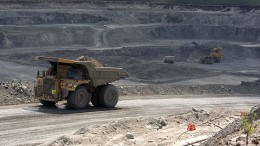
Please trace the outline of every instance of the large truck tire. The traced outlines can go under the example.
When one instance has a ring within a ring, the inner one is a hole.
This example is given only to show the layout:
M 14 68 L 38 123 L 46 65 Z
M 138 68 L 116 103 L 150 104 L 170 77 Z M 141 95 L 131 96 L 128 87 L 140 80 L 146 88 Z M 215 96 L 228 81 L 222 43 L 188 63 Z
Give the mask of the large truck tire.
M 83 86 L 79 86 L 79 88 L 78 86 L 74 92 L 70 92 L 68 97 L 67 99 L 67 103 L 68 107 L 75 109 L 82 109 L 86 108 L 89 104 L 91 98 L 91 94 L 88 92 L 87 88 Z
M 109 85 L 106 85 L 102 86 L 99 93 L 99 97 L 100 105 L 103 107 L 107 108 L 111 108 L 115 107 L 117 103 L 119 98 L 119 94 L 117 88 L 113 85 L 107 84 Z
M 45 106 L 50 106 L 48 107 L 55 106 L 56 102 L 50 101 L 40 100 L 41 101 L 39 102 Z

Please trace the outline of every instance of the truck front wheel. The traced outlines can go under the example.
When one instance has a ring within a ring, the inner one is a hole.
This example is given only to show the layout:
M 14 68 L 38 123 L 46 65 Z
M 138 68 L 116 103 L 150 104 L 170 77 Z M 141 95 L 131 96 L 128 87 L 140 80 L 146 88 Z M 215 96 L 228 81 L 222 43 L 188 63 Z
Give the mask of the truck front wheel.
M 87 87 L 82 86 L 78 86 L 80 87 L 77 87 L 75 91 L 70 93 L 67 99 L 68 108 L 69 107 L 75 109 L 82 109 L 86 108 L 89 104 L 91 98 L 90 94 L 86 88 Z
M 105 85 L 101 87 L 99 96 L 99 100 L 100 104 L 102 107 L 111 108 L 115 107 L 117 103 L 119 98 L 119 94 L 117 88 L 113 85 Z

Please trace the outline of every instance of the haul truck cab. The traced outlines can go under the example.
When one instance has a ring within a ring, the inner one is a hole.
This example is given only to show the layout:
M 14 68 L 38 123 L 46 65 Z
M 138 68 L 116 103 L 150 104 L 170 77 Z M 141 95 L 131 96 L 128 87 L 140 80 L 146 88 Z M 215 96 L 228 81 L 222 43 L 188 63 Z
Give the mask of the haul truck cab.
M 82 109 L 88 106 L 90 102 L 95 106 L 99 106 L 109 108 L 115 107 L 118 101 L 119 95 L 117 88 L 109 83 L 113 82 L 117 80 L 123 79 L 128 77 L 128 73 L 121 68 L 106 67 L 102 64 L 93 58 L 89 57 L 85 57 L 84 60 L 72 60 L 59 58 L 36 56 L 34 60 L 41 60 L 49 62 L 51 66 L 47 71 L 39 72 L 38 70 L 37 77 L 37 82 L 34 88 L 35 93 L 35 97 L 38 98 L 41 103 L 46 106 L 55 105 L 58 101 L 67 100 L 67 106 L 76 109 Z

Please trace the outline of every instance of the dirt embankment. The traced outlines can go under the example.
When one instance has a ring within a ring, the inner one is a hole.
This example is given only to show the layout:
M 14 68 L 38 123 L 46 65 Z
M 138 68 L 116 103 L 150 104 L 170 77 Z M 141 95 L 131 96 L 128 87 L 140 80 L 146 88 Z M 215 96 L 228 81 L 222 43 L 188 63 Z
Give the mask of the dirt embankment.
M 260 93 L 260 86 L 254 86 L 234 85 L 192 85 L 194 86 L 186 85 L 163 84 L 152 84 L 154 85 L 140 86 L 127 86 L 129 87 L 120 86 L 119 89 L 122 95 L 154 95 L 152 94 L 167 95 L 172 94 L 176 95 L 191 94 L 195 95 L 210 94 L 229 94 L 233 95 L 238 94 L 252 94 L 259 95 Z
M 114 144 L 123 145 L 160 145 L 164 146 L 171 145 L 182 145 L 187 144 L 202 138 L 202 141 L 206 139 L 223 128 L 228 124 L 240 116 L 228 111 L 219 110 L 215 111 L 206 111 L 193 108 L 193 110 L 186 114 L 177 116 L 171 116 L 160 118 L 143 118 L 125 119 L 112 122 L 107 124 L 97 125 L 90 126 L 82 128 L 72 135 L 68 135 L 61 137 L 55 141 L 48 144 L 52 146 L 71 145 L 116 145 Z M 189 124 L 195 124 L 196 131 L 188 131 L 187 128 Z M 196 145 L 200 145 L 200 142 L 197 142 Z
M 240 130 L 238 131 L 233 134 L 229 135 L 223 139 L 217 144 L 215 145 L 221 145 L 219 146 L 223 145 L 236 146 L 241 146 L 246 145 L 246 135 L 243 130 Z M 254 133 L 253 134 L 249 136 L 249 144 L 247 145 L 256 145 L 256 146 L 260 144 L 260 134 L 259 136 L 260 130 L 260 126 L 257 126 L 255 129 Z

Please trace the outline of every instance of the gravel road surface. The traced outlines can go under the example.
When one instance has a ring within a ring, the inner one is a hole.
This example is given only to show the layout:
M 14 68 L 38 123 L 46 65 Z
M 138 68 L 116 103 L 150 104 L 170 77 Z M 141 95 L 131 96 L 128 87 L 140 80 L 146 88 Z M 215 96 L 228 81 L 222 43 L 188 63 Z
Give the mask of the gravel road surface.
M 211 110 L 217 108 L 221 108 L 236 111 L 247 111 L 254 105 L 260 103 L 260 96 L 236 96 L 225 96 L 221 95 L 207 96 L 192 96 L 184 95 L 180 96 L 166 95 L 161 96 L 159 95 L 153 95 L 155 96 L 125 97 L 123 99 L 133 99 L 131 100 L 121 100 L 118 105 L 117 108 L 108 110 L 109 109 L 89 107 L 88 109 L 79 111 L 71 110 L 66 108 L 64 103 L 59 103 L 57 107 L 49 108 L 44 107 L 39 104 L 31 104 L 7 106 L 0 106 L 0 145 L 23 145 L 27 144 L 32 145 L 44 143 L 55 139 L 66 134 L 72 134 L 80 128 L 88 125 L 107 122 L 123 118 L 144 117 L 158 117 L 185 113 L 191 110 L 191 107 L 201 108 L 205 110 Z

